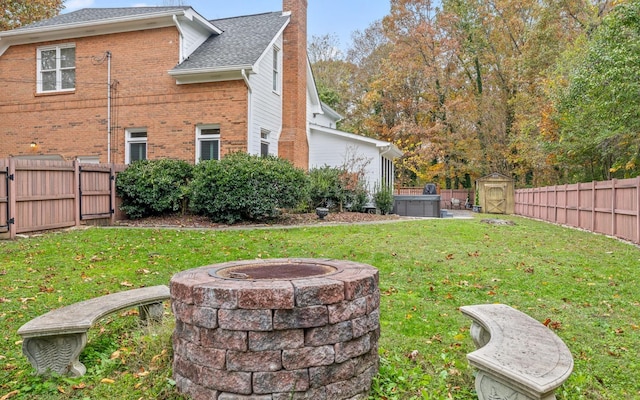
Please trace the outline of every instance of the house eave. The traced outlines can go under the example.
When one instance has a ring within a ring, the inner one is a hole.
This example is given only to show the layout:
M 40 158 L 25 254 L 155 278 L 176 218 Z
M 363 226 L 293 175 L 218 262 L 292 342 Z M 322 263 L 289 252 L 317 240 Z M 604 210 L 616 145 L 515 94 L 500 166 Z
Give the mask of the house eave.
M 393 160 L 400 157 L 404 154 L 395 144 L 381 140 L 363 136 L 315 124 L 310 124 L 310 130 L 341 137 L 348 139 L 365 143 L 375 145 L 381 155 Z
M 243 65 L 241 66 L 231 66 L 220 68 L 208 68 L 181 70 L 169 70 L 169 75 L 176 79 L 176 85 L 187 84 L 217 82 L 237 80 L 244 80 L 243 71 L 246 75 L 254 73 L 252 65 Z
M 147 14 L 81 22 L 31 28 L 21 28 L 0 33 L 0 56 L 11 46 L 70 39 L 127 32 L 161 28 L 176 26 L 175 17 L 179 17 L 188 19 L 204 26 L 213 33 L 221 33 L 221 30 L 207 21 L 192 9 L 178 10 L 156 12 Z

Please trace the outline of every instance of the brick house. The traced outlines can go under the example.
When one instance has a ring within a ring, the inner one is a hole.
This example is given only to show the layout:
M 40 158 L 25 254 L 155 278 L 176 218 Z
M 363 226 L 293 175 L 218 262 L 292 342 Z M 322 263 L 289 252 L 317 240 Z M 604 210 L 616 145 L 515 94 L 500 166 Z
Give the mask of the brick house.
M 339 166 L 353 153 L 370 160 L 366 167 L 368 183 L 393 182 L 393 159 L 402 155 L 397 147 L 389 143 L 340 131 L 334 128 L 340 117 L 320 101 L 306 53 L 306 0 L 283 0 L 283 11 L 209 21 L 189 6 L 83 9 L 9 31 L 0 32 L 0 157 L 59 158 L 84 162 L 128 163 L 140 159 L 177 158 L 195 162 L 205 159 L 217 159 L 234 151 L 278 155 L 305 169 L 326 165 Z

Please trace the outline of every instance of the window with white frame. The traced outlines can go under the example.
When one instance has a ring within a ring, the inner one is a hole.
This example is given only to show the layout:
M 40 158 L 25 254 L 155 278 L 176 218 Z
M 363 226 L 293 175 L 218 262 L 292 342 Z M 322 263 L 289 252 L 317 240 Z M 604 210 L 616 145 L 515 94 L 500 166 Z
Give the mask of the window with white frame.
M 278 48 L 274 46 L 273 51 L 273 79 L 272 88 L 274 92 L 278 93 L 280 87 L 279 83 L 280 69 L 279 56 L 280 52 Z
M 263 129 L 261 129 L 261 146 L 260 153 L 262 157 L 267 157 L 269 154 L 269 143 L 270 131 Z
M 68 91 L 74 90 L 76 85 L 76 49 L 74 44 L 65 44 L 62 45 L 42 47 L 37 49 L 37 71 L 38 77 L 37 82 L 37 92 L 42 93 Z
M 139 160 L 147 160 L 147 133 L 146 129 L 131 129 L 126 131 L 125 163 L 129 164 Z
M 220 127 L 216 125 L 209 125 L 207 126 L 200 126 L 196 128 L 196 163 L 205 160 L 220 160 Z

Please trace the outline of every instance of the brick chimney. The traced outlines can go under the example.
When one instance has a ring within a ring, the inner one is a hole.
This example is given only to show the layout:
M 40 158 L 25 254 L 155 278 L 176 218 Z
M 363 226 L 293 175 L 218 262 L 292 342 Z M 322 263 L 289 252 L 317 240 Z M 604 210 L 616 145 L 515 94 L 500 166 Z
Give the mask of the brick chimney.
M 283 12 L 291 11 L 290 23 L 285 29 L 283 36 L 283 79 L 282 98 L 283 102 L 282 129 L 279 144 L 279 156 L 289 160 L 296 166 L 307 170 L 309 165 L 309 148 L 306 131 L 307 103 L 307 0 L 283 0 Z

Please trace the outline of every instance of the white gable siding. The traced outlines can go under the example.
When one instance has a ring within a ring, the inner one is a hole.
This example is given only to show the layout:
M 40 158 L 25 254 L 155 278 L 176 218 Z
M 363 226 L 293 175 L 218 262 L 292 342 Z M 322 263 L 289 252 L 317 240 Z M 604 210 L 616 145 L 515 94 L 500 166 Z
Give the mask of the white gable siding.
M 269 150 L 270 154 L 278 154 L 278 148 L 277 143 L 282 127 L 282 101 L 281 90 L 277 92 L 273 92 L 273 59 L 274 55 L 273 48 L 282 49 L 282 34 L 276 40 L 273 46 L 269 46 L 265 51 L 264 55 L 255 69 L 258 73 L 251 75 L 249 80 L 252 90 L 250 108 L 249 112 L 250 124 L 248 143 L 248 153 L 253 154 L 260 154 L 261 138 L 261 130 L 267 130 L 270 132 L 269 139 Z M 282 80 L 282 52 L 280 49 L 279 54 L 279 79 Z M 282 89 L 282 82 L 280 82 L 278 87 Z
M 310 122 L 319 125 L 331 128 L 336 129 L 336 121 L 333 119 L 324 114 L 315 114 L 317 115 L 311 117 Z
M 381 175 L 381 158 L 379 150 L 375 145 L 319 131 L 312 128 L 310 139 L 310 168 L 315 168 L 322 167 L 326 165 L 333 167 L 341 167 L 350 161 L 358 160 L 358 164 L 366 163 L 366 179 L 369 190 L 372 191 L 376 184 L 380 184 Z
M 212 33 L 201 26 L 189 22 L 180 24 L 180 30 L 183 35 L 182 37 L 181 60 L 185 59 L 191 55 L 202 43 L 204 43 L 211 34 Z

